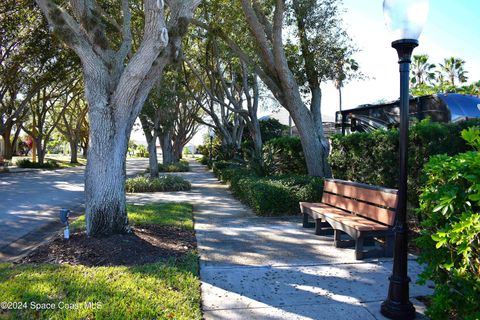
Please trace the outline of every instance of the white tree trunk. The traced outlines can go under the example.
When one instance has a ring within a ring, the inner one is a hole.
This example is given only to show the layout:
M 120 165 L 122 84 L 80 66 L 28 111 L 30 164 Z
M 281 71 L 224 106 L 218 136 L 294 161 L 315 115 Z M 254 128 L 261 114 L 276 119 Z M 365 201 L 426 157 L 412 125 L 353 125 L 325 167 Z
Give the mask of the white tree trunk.
M 96 100 L 93 96 L 87 96 L 89 101 L 98 101 L 94 104 L 90 103 L 89 116 L 90 129 L 89 140 L 89 150 L 87 158 L 87 165 L 85 175 L 86 219 L 87 235 L 97 235 L 126 232 L 128 221 L 126 209 L 125 184 L 126 166 L 126 155 L 128 147 L 129 133 L 125 125 L 115 121 L 115 118 L 110 110 L 109 106 L 103 106 L 98 102 L 111 100 L 98 95 Z M 96 83 L 86 82 L 86 91 L 92 94 L 97 90 L 101 91 L 97 84 L 93 90 L 88 90 Z
M 131 56 L 132 38 L 130 5 L 128 0 L 113 2 L 112 6 L 121 2 L 123 17 L 121 29 L 122 42 L 117 51 L 111 40 L 104 21 L 97 17 L 103 15 L 97 11 L 96 1 L 70 0 L 68 10 L 59 6 L 58 2 L 53 0 L 35 0 L 48 20 L 50 27 L 65 44 L 75 51 L 82 62 L 85 86 L 85 95 L 89 105 L 88 113 L 90 126 L 88 160 L 85 176 L 85 185 L 87 234 L 91 236 L 112 234 L 127 231 L 128 225 L 125 191 L 125 171 L 128 142 L 133 125 L 154 83 L 161 78 L 165 66 L 176 58 L 181 48 L 182 36 L 186 34 L 188 24 L 201 0 L 169 1 L 168 5 L 170 10 L 168 22 L 165 18 L 163 1 L 143 0 L 144 26 L 143 37 L 135 53 Z M 114 22 L 117 17 L 110 17 Z
M 148 142 L 149 162 L 150 177 L 157 177 L 159 176 L 158 163 L 157 155 L 156 142 L 156 135 L 153 135 L 149 141 Z
M 171 164 L 175 162 L 175 158 L 174 154 L 173 145 L 171 139 L 171 133 L 169 132 L 161 132 L 163 133 L 159 133 L 159 139 L 162 150 L 162 163 L 165 164 Z

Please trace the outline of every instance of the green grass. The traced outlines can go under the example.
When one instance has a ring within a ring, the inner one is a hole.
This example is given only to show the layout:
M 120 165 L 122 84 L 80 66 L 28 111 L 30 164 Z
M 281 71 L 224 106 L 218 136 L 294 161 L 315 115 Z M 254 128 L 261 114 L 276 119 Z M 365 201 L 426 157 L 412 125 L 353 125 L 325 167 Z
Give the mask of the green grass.
M 78 163 L 70 163 L 70 157 L 68 156 L 56 155 L 46 155 L 45 158 L 45 162 L 52 161 L 53 161 L 58 164 L 58 168 L 42 168 L 46 170 L 53 169 L 55 169 L 68 168 L 87 165 L 86 164 L 86 159 L 78 157 Z M 12 158 L 11 164 L 16 164 L 18 160 L 19 161 L 30 160 L 31 162 L 31 157 L 21 156 L 16 156 Z
M 0 264 L 0 301 L 22 302 L 28 308 L 21 310 L 11 310 L 4 314 L 0 309 L 0 319 L 155 319 L 201 319 L 200 302 L 200 286 L 197 254 L 190 253 L 183 259 L 138 266 L 92 267 L 64 265 L 18 265 Z M 130 221 L 134 225 L 151 224 L 175 225 L 187 228 L 193 228 L 191 204 L 162 203 L 149 205 L 128 205 Z M 33 310 L 31 304 L 51 304 L 56 306 L 56 310 Z M 74 309 L 60 309 L 60 306 L 71 305 Z M 80 227 L 83 219 L 81 218 L 73 223 Z M 84 303 L 92 303 L 96 308 L 88 307 Z
M 193 215 L 192 211 L 193 209 L 191 204 L 181 203 L 158 203 L 154 204 L 144 205 L 127 204 L 127 210 L 130 224 L 139 226 L 140 225 L 154 224 L 175 226 L 191 230 L 193 230 Z M 85 216 L 80 216 L 69 225 L 71 230 L 85 229 Z

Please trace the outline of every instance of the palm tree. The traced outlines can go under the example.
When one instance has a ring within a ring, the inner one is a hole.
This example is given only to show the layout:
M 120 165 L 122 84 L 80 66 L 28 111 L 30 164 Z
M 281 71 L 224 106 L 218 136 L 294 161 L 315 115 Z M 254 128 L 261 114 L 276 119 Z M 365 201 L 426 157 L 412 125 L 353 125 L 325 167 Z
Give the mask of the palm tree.
M 339 59 L 336 64 L 335 69 L 334 84 L 339 93 L 339 110 L 342 111 L 342 87 L 344 86 L 345 82 L 354 78 L 362 78 L 363 74 L 359 70 L 359 65 L 357 61 L 351 58 L 345 59 Z
M 455 86 L 455 80 L 457 79 L 460 83 L 464 83 L 468 80 L 467 73 L 464 69 L 465 60 L 459 58 L 451 57 L 444 59 L 444 64 L 440 64 L 440 69 L 452 86 Z
M 415 55 L 414 54 L 411 69 L 411 81 L 410 79 L 411 84 L 415 86 L 427 84 L 431 82 L 435 79 L 435 74 L 432 70 L 437 66 L 428 62 L 429 56 L 425 54 Z

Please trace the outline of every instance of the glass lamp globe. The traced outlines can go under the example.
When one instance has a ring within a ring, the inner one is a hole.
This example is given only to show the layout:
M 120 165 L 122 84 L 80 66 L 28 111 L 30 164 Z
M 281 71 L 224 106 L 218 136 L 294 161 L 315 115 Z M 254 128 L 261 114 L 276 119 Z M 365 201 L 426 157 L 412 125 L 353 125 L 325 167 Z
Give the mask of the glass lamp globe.
M 215 133 L 214 129 L 210 128 L 209 131 L 209 135 L 212 139 L 215 135 Z
M 385 22 L 392 34 L 393 41 L 407 39 L 418 40 L 419 37 L 426 22 L 429 8 L 429 0 L 384 0 L 383 7 Z

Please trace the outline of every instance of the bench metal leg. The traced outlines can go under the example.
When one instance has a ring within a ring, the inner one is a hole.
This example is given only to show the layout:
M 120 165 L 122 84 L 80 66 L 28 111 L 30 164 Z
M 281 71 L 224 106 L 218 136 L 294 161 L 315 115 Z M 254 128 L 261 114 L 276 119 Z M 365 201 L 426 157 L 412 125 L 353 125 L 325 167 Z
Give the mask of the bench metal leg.
M 315 223 L 309 221 L 309 215 L 307 213 L 303 213 L 303 227 L 306 228 L 311 228 L 315 227 Z
M 355 244 L 355 256 L 356 260 L 360 260 L 363 259 L 363 254 L 364 238 L 365 237 L 361 236 L 357 238 Z
M 329 224 L 321 219 L 315 219 L 315 234 L 318 235 L 331 235 L 333 234 L 333 230 Z

